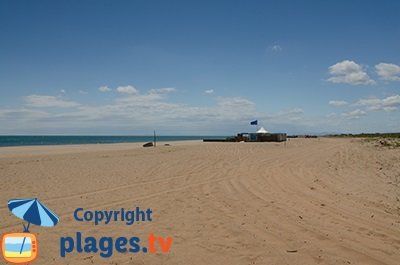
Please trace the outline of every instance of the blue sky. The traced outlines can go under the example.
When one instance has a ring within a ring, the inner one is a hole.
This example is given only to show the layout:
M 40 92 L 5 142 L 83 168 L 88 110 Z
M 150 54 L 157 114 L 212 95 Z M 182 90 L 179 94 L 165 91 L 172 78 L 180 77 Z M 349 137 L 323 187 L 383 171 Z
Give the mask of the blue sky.
M 154 128 L 164 135 L 185 134 L 203 134 L 218 135 L 255 130 L 248 123 L 255 118 L 271 132 L 308 133 L 333 132 L 387 132 L 400 131 L 400 2 L 393 1 L 104 1 L 0 1 L 0 134 L 150 134 Z

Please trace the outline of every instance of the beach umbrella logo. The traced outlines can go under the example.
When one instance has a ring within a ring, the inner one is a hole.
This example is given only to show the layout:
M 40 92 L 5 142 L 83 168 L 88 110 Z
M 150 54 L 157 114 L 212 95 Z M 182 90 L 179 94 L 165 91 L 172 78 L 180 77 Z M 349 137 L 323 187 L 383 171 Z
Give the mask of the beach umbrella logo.
M 55 213 L 37 199 L 33 199 L 15 199 L 9 200 L 8 205 L 9 210 L 17 217 L 27 222 L 28 223 L 23 225 L 24 229 L 22 233 L 7 233 L 2 236 L 2 252 L 4 259 L 8 262 L 16 264 L 27 263 L 34 261 L 38 255 L 38 242 L 35 234 L 29 232 L 30 224 L 46 227 L 53 227 L 59 222 L 59 218 Z

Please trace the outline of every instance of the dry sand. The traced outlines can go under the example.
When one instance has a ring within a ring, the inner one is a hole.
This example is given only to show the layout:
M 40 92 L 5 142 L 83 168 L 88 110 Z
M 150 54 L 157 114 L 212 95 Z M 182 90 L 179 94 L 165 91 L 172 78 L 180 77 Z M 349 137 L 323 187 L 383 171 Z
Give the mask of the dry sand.
M 1 177 L 0 210 L 0 233 L 22 231 L 22 221 L 9 214 L 7 199 L 22 197 L 37 197 L 61 216 L 61 222 L 54 228 L 31 227 L 31 232 L 38 233 L 40 257 L 36 264 L 183 264 L 187 265 L 220 264 L 393 264 L 400 265 L 400 149 L 378 148 L 358 140 L 325 138 L 321 139 L 296 139 L 286 143 L 222 143 L 182 142 L 156 148 L 143 148 L 135 144 L 0 148 L 0 173 Z M 61 236 L 74 236 L 78 230 L 85 236 L 140 237 L 147 243 L 146 235 L 150 232 L 174 238 L 170 254 L 122 254 L 115 252 L 111 258 L 105 259 L 96 254 L 73 253 L 62 259 L 59 254 Z M 107 210 L 133 209 L 137 206 L 153 209 L 153 222 L 144 222 L 127 226 L 120 222 L 95 226 L 90 223 L 81 223 L 74 220 L 72 214 L 76 208 Z

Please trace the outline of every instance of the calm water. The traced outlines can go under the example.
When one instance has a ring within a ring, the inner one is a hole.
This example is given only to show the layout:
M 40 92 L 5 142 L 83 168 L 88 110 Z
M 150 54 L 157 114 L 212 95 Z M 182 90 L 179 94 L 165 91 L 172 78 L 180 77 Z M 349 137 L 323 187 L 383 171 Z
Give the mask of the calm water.
M 40 145 L 55 145 L 78 144 L 94 144 L 103 143 L 101 144 L 110 143 L 137 142 L 148 142 L 153 141 L 153 136 L 0 136 L 0 146 L 17 146 Z M 157 141 L 171 141 L 194 140 L 198 140 L 210 138 L 220 138 L 224 139 L 224 136 L 157 136 Z

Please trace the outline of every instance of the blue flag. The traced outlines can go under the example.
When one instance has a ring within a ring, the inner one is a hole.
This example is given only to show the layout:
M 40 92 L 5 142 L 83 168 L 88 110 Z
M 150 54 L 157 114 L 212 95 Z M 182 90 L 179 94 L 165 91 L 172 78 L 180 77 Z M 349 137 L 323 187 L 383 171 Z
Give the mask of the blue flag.
M 253 125 L 258 125 L 258 120 L 253 120 L 255 121 L 251 121 L 250 124 Z

